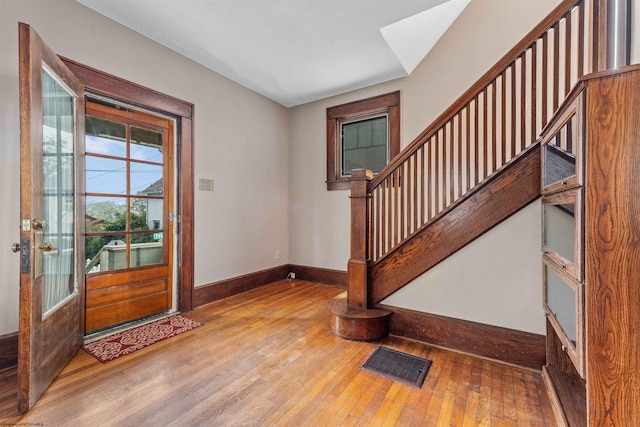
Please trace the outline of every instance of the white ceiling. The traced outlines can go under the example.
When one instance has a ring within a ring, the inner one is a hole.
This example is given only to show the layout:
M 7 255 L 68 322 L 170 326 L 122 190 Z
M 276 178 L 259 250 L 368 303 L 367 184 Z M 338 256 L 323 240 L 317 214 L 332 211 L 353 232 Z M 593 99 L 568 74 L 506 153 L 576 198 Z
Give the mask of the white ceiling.
M 465 7 L 469 0 L 95 0 L 76 0 L 89 7 L 236 82 L 289 107 L 409 75 Z

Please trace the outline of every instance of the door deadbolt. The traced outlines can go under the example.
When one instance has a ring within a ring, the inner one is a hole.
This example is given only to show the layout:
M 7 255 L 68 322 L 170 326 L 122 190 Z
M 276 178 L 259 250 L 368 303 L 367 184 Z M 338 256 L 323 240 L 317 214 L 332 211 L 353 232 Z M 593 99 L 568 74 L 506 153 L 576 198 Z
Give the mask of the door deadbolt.
M 21 248 L 21 247 L 20 243 L 15 242 L 11 246 L 12 253 L 13 252 L 15 253 L 20 252 Z
M 42 219 L 37 219 L 37 218 L 33 220 L 32 225 L 33 229 L 39 230 L 43 230 L 46 226 L 46 221 Z

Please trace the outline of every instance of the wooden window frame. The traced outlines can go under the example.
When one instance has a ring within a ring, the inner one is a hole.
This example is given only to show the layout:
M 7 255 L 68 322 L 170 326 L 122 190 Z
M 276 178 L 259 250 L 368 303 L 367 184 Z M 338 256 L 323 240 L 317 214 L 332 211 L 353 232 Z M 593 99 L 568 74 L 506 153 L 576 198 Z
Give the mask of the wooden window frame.
M 364 120 L 386 114 L 388 118 L 389 146 L 389 162 L 400 152 L 400 91 L 389 93 L 328 108 L 327 109 L 327 190 L 344 190 L 350 188 L 350 177 L 341 175 L 340 161 L 341 157 L 341 144 L 340 129 L 342 123 Z

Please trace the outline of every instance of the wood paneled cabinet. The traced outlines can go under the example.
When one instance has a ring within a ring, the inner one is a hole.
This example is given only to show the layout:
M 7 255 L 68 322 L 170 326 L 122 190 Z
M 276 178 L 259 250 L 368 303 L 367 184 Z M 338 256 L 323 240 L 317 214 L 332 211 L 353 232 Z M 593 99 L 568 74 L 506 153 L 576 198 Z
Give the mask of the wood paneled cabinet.
M 640 425 L 640 243 L 640 66 L 631 66 L 623 69 L 584 76 L 542 133 L 542 154 L 543 234 L 542 238 L 543 304 L 547 319 L 547 363 L 543 368 L 543 375 L 558 423 L 573 426 L 623 426 Z

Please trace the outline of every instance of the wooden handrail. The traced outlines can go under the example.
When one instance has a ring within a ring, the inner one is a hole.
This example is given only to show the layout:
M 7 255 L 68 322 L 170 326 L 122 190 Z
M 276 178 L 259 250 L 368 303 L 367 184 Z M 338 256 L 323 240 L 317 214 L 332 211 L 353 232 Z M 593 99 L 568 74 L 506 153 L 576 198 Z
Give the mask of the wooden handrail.
M 369 266 L 374 265 L 432 220 L 440 215 L 471 191 L 511 162 L 536 141 L 542 129 L 575 83 L 589 71 L 586 58 L 589 40 L 585 37 L 585 0 L 564 0 L 520 42 L 501 59 L 377 175 L 367 185 L 367 193 L 370 197 L 365 220 L 369 229 L 367 243 Z

